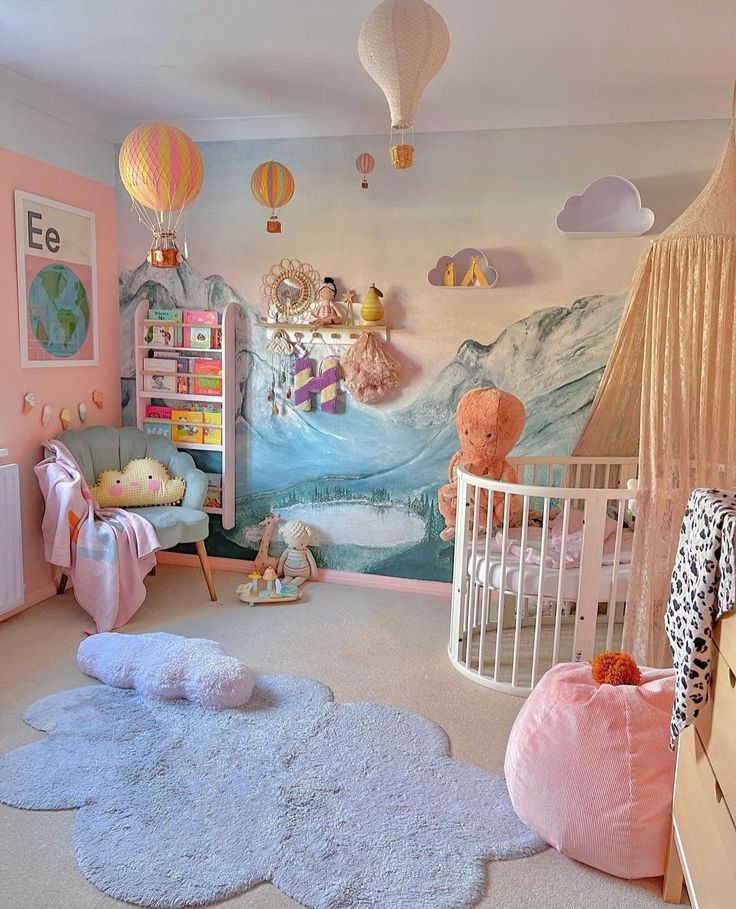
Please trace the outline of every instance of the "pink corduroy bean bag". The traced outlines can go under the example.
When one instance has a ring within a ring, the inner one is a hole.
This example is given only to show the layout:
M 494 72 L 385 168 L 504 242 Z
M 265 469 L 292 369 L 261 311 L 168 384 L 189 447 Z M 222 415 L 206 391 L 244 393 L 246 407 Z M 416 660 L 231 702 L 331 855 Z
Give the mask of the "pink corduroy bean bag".
M 511 731 L 505 759 L 505 773 L 511 800 L 519 817 L 534 832 L 565 855 L 613 875 L 628 879 L 663 875 L 670 822 L 675 762 L 675 756 L 669 749 L 669 725 L 674 693 L 674 670 L 641 669 L 642 685 L 597 685 L 588 663 L 563 663 L 548 671 L 527 699 Z

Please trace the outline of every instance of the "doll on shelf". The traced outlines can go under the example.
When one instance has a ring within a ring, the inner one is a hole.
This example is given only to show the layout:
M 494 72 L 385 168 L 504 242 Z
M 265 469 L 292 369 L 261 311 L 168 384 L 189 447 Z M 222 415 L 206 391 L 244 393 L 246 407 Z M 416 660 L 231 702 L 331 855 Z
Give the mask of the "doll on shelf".
M 337 294 L 337 290 L 335 282 L 332 277 L 326 276 L 318 292 L 317 297 L 318 306 L 313 317 L 310 321 L 310 325 L 314 328 L 319 328 L 329 325 L 337 325 L 342 324 L 344 320 L 344 316 L 334 302 Z

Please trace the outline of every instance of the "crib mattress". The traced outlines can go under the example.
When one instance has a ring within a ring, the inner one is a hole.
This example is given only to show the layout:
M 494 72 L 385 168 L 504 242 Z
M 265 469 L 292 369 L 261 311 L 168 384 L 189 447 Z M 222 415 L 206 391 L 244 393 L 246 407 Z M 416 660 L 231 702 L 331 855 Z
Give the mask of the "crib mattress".
M 571 565 L 548 567 L 520 560 L 507 552 L 505 560 L 502 584 L 502 546 L 492 538 L 489 543 L 487 560 L 485 556 L 485 539 L 480 539 L 475 552 L 468 558 L 468 573 L 477 583 L 516 594 L 521 584 L 521 595 L 536 598 L 542 573 L 542 597 L 557 599 L 561 573 L 562 577 L 562 600 L 577 600 L 579 595 L 580 565 Z M 633 531 L 623 529 L 618 564 L 616 568 L 616 600 L 621 601 L 625 599 L 628 587 L 633 536 Z M 614 572 L 614 539 L 610 538 L 605 544 L 603 558 L 597 577 L 597 602 L 608 602 L 611 595 L 611 588 Z M 526 547 L 534 549 L 538 555 L 541 550 L 541 528 L 527 528 Z M 520 541 L 522 528 L 509 529 L 507 540 Z

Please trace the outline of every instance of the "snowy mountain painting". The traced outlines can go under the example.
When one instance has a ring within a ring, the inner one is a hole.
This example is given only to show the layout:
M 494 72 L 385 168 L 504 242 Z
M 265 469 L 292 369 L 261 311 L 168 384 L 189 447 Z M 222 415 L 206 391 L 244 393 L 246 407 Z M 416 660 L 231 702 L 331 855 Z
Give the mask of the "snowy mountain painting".
M 348 398 L 343 413 L 299 412 L 287 405 L 275 416 L 266 398 L 272 379 L 270 356 L 265 349 L 265 338 L 254 324 L 259 314 L 218 275 L 201 277 L 186 263 L 178 269 L 158 270 L 145 264 L 120 276 L 120 293 L 124 423 L 134 424 L 133 376 L 134 314 L 137 303 L 145 298 L 158 307 L 223 309 L 228 302 L 238 302 L 241 313 L 237 336 L 237 520 L 235 529 L 225 532 L 214 517 L 208 547 L 211 554 L 252 559 L 259 537 L 258 522 L 270 511 L 277 511 L 285 521 L 297 515 L 307 521 L 315 531 L 317 563 L 336 569 L 436 580 L 450 580 L 452 547 L 440 542 L 437 535 L 442 525 L 435 497 L 458 443 L 451 415 L 464 391 L 480 385 L 496 385 L 523 399 L 529 415 L 517 454 L 569 454 L 591 404 L 610 351 L 623 308 L 624 295 L 592 296 L 575 301 L 570 307 L 545 308 L 511 325 L 489 344 L 465 340 L 453 360 L 425 385 L 410 406 L 399 410 L 376 410 Z M 217 471 L 219 455 L 195 452 L 202 469 Z

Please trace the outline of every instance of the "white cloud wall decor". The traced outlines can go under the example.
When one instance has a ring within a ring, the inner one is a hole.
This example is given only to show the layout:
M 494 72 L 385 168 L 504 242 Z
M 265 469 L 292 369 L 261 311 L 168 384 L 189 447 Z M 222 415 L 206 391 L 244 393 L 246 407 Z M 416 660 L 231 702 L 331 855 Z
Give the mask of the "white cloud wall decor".
M 642 207 L 640 193 L 632 182 L 621 176 L 609 175 L 597 179 L 588 185 L 580 195 L 573 195 L 568 198 L 556 218 L 556 226 L 562 235 L 571 238 L 593 238 L 639 236 L 651 229 L 655 219 L 652 209 Z
M 498 271 L 489 263 L 485 254 L 480 250 L 473 248 L 466 248 L 459 251 L 453 256 L 442 256 L 428 273 L 427 278 L 430 285 L 468 289 L 483 288 L 490 288 L 495 286 L 499 279 Z

